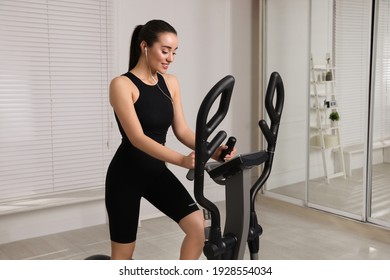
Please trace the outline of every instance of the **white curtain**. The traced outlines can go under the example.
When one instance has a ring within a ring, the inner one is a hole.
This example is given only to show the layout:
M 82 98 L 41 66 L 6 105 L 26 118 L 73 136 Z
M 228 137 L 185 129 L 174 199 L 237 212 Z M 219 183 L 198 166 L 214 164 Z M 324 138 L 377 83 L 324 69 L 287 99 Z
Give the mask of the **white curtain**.
M 378 3 L 378 15 L 376 51 L 376 67 L 374 105 L 374 141 L 390 139 L 390 0 L 380 0 Z
M 336 75 L 336 90 L 340 116 L 342 145 L 348 145 L 361 144 L 366 142 L 368 111 L 370 55 L 371 27 L 371 0 L 335 0 L 334 9 L 334 46 Z
M 108 85 L 112 75 L 112 61 L 111 0 L 89 0 L 85 1 L 63 0 L 0 0 L 0 200 L 33 195 L 103 186 L 107 166 L 112 154 L 110 138 L 111 117 L 112 113 L 108 101 Z

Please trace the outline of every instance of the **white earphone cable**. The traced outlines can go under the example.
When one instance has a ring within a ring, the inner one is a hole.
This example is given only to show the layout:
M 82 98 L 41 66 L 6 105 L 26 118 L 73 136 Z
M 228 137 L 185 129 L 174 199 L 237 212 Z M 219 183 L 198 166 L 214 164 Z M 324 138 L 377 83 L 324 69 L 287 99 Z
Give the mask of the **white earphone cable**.
M 161 89 L 158 83 L 154 77 L 151 71 L 151 68 L 148 61 L 147 52 L 147 48 L 145 48 L 145 54 L 147 65 L 148 65 L 151 77 L 155 83 L 155 84 L 158 88 L 163 94 L 166 97 L 173 103 L 173 99 Z

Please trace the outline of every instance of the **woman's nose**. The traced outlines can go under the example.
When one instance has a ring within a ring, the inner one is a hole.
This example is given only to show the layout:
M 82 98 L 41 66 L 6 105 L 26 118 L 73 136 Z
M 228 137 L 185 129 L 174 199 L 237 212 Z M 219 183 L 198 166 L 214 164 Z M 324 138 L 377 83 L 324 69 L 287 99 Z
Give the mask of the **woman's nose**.
M 173 62 L 174 60 L 174 54 L 173 53 L 169 53 L 168 57 L 167 58 L 168 63 L 169 62 Z

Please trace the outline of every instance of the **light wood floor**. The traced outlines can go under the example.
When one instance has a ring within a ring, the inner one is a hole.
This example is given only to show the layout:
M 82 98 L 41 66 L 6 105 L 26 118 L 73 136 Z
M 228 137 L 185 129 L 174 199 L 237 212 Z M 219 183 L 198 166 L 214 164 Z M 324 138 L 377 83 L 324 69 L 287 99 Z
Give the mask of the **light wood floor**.
M 259 259 L 287 260 L 292 259 L 300 260 L 305 259 L 333 260 L 380 259 L 390 259 L 390 230 L 385 229 L 351 220 L 330 214 L 276 200 L 270 197 L 260 196 L 257 202 L 259 221 L 264 230 L 261 240 Z M 94 254 L 110 254 L 110 244 L 107 225 L 102 225 L 82 229 L 0 245 L 0 259 L 6 260 L 33 259 L 49 260 L 54 259 L 81 259 Z M 142 226 L 139 230 L 135 259 L 177 259 L 180 245 L 183 235 L 176 224 L 165 217 L 142 221 Z
M 309 202 L 342 211 L 358 215 L 361 215 L 363 207 L 362 205 L 364 200 L 363 195 L 364 188 L 363 175 L 363 168 L 358 169 L 354 169 L 351 177 L 331 179 L 329 184 L 322 178 L 310 180 L 308 188 L 308 192 Z M 371 216 L 377 219 L 390 223 L 390 163 L 378 164 L 373 166 L 372 183 L 372 203 Z M 272 190 L 273 192 L 297 199 L 304 200 L 305 196 L 305 183 L 303 182 L 285 186 Z

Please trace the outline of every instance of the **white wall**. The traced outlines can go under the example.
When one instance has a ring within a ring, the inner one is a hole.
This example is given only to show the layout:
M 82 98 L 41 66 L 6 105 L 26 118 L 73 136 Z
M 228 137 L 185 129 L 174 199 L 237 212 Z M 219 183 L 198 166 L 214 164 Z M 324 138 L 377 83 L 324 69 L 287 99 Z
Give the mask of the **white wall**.
M 309 28 L 310 0 L 266 0 L 265 49 L 266 81 L 273 70 L 279 72 L 284 82 L 285 94 L 285 100 L 272 172 L 267 183 L 267 189 L 270 189 L 306 180 L 307 144 L 307 120 L 309 73 Z
M 310 34 L 311 38 L 311 47 L 310 51 L 313 56 L 313 60 L 315 65 L 325 65 L 326 61 L 326 53 L 330 53 L 332 56 L 333 42 L 333 1 L 325 0 L 316 0 L 311 2 L 311 30 Z

